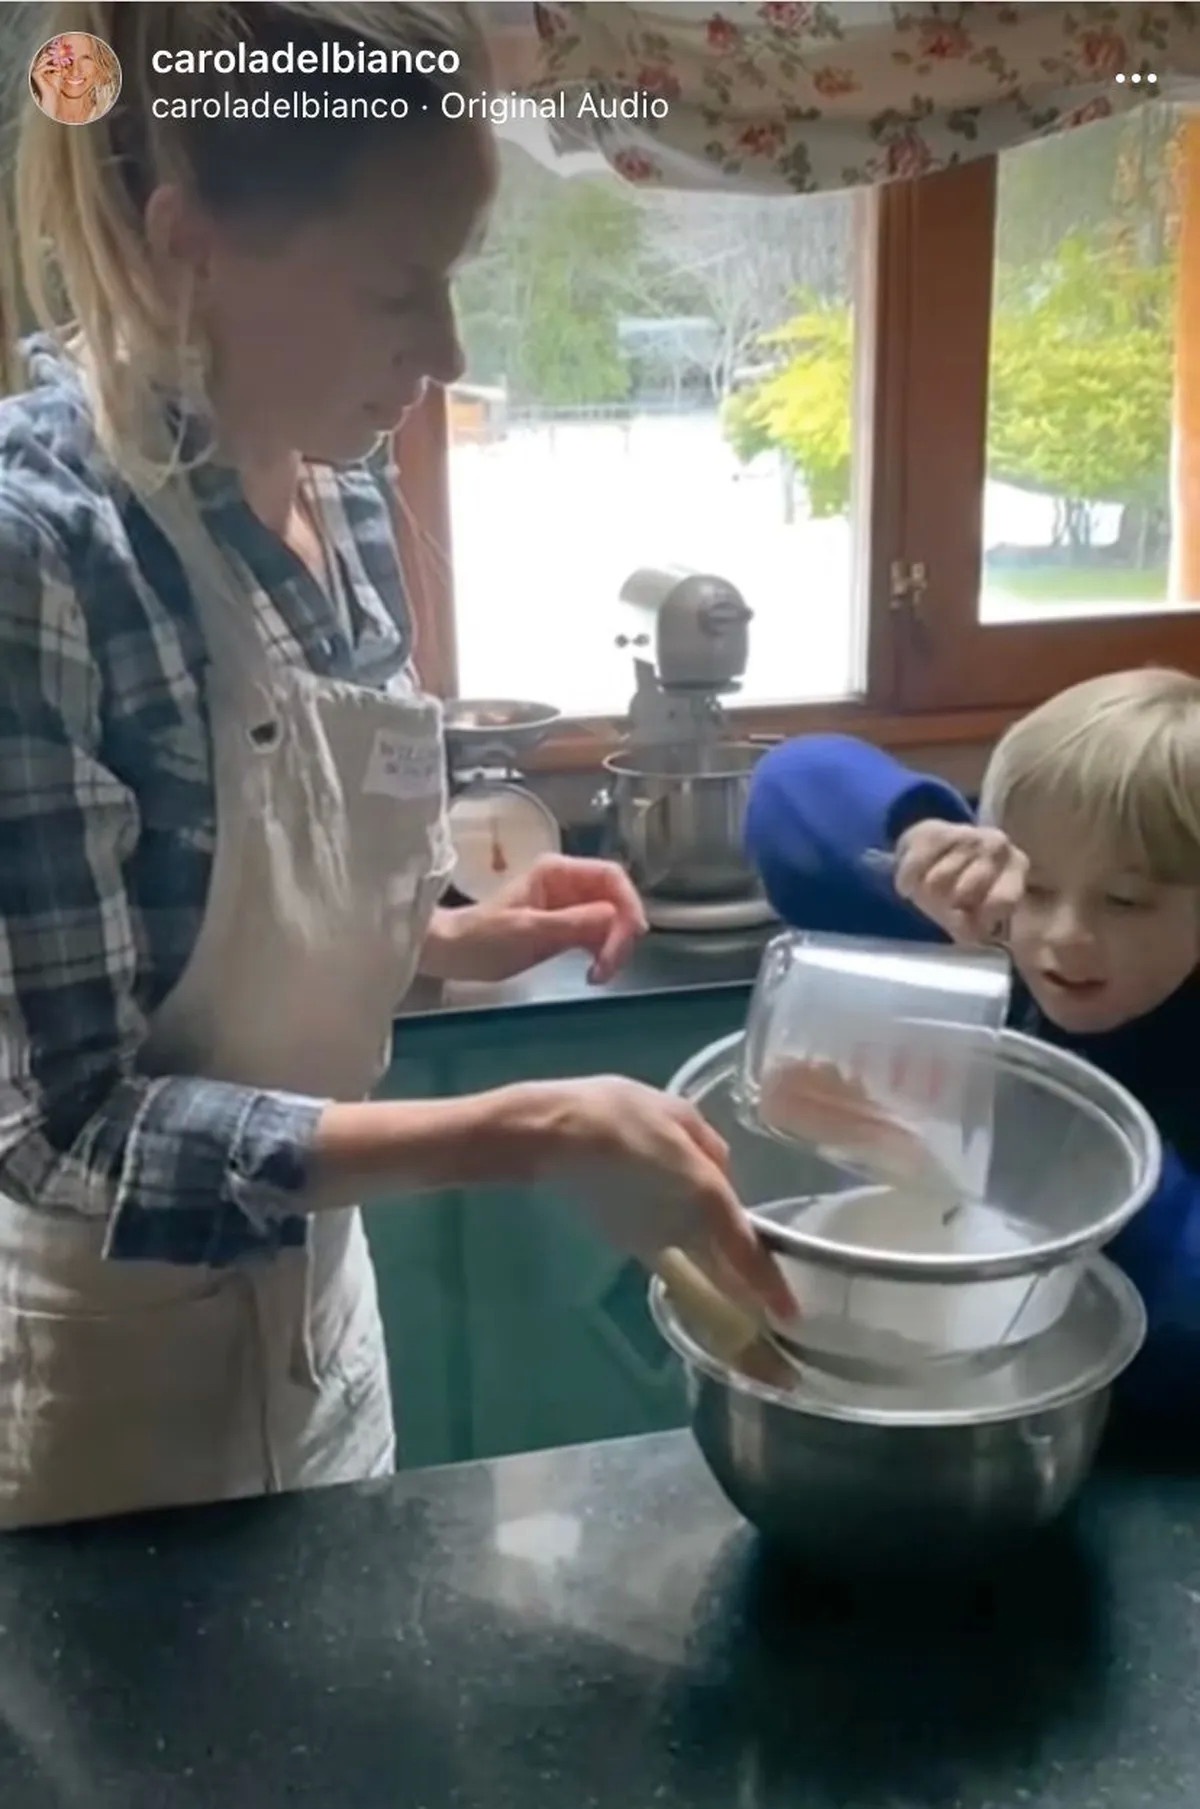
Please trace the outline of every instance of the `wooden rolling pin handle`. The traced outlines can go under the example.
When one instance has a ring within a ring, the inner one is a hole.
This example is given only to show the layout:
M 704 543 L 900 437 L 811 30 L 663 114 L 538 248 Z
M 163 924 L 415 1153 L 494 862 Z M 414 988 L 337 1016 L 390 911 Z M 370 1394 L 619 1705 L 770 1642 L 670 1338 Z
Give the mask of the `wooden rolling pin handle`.
M 692 1260 L 676 1248 L 660 1251 L 655 1267 L 680 1312 L 704 1342 L 710 1354 L 753 1379 L 775 1389 L 788 1390 L 794 1386 L 800 1373 L 799 1366 L 783 1354 L 753 1316 L 723 1293 Z
M 703 1335 L 712 1355 L 727 1361 L 735 1361 L 760 1340 L 761 1328 L 752 1316 L 716 1287 L 696 1264 L 680 1250 L 672 1248 L 661 1251 L 654 1267 L 684 1316 L 692 1321 Z

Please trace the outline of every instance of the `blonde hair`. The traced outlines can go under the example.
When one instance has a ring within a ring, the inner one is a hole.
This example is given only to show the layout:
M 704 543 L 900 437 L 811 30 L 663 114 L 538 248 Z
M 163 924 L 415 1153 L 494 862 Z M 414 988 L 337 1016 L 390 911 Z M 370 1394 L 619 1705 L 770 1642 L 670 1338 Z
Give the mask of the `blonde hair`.
M 1149 668 L 1108 674 L 1068 688 L 1015 724 L 1000 741 L 989 764 L 982 789 L 981 814 L 985 821 L 1008 830 L 1018 812 L 1052 812 L 1064 835 L 1074 837 L 1109 862 L 1165 884 L 1200 885 L 1200 679 L 1176 670 Z
M 333 200 L 367 134 L 396 130 L 394 122 L 186 119 L 155 119 L 153 53 L 296 44 L 302 48 L 333 41 L 388 50 L 455 50 L 462 60 L 456 75 L 387 76 L 385 91 L 425 93 L 465 80 L 482 65 L 484 44 L 466 5 L 318 4 L 89 4 L 41 6 L 35 45 L 66 33 L 86 33 L 113 46 L 123 81 L 118 103 L 84 130 L 65 131 L 30 105 L 23 113 L 17 149 L 16 224 L 20 284 L 35 320 L 77 351 L 89 384 L 101 438 L 119 468 L 141 487 L 154 488 L 180 464 L 180 450 L 166 421 L 163 397 L 179 398 L 191 414 L 205 417 L 210 359 L 187 295 L 169 304 L 155 279 L 143 225 L 146 200 L 161 183 L 178 182 L 217 211 L 269 221 L 301 218 Z M 234 92 L 250 97 L 270 91 L 271 76 L 201 74 L 173 80 L 173 93 L 202 99 Z M 0 270 L 0 326 L 7 327 L 7 387 L 16 387 L 15 322 L 17 282 Z M 380 77 L 322 75 L 322 88 L 354 95 Z M 419 99 L 407 129 L 426 129 Z

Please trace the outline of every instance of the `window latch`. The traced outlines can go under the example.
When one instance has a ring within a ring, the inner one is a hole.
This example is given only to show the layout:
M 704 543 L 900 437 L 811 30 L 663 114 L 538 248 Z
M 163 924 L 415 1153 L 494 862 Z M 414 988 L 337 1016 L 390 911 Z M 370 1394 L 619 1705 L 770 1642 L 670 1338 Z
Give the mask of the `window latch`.
M 893 560 L 890 570 L 891 583 L 889 602 L 890 609 L 894 612 L 906 611 L 914 620 L 921 621 L 927 592 L 927 574 L 924 562 L 909 563 L 899 560 Z

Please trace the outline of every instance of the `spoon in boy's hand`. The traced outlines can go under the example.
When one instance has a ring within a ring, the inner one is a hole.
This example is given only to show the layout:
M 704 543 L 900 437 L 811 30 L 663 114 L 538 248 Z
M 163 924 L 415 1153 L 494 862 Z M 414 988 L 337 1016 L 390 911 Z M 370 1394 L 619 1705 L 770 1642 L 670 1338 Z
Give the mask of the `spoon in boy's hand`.
M 895 876 L 899 863 L 897 855 L 889 850 L 874 848 L 869 848 L 860 856 L 863 867 L 890 877 Z M 999 948 L 1007 951 L 1009 946 L 1005 925 L 997 925 L 992 934 L 981 939 L 982 946 Z

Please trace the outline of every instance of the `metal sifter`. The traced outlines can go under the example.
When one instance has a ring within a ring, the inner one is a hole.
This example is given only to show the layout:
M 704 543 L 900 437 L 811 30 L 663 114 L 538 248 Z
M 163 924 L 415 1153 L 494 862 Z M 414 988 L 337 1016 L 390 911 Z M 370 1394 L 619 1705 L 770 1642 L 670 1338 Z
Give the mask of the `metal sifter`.
M 1045 1333 L 1069 1307 L 1090 1256 L 1108 1243 L 1149 1198 L 1157 1183 L 1161 1157 L 1160 1139 L 1148 1114 L 1122 1087 L 1077 1057 L 1008 1029 L 982 1034 L 973 1027 L 948 1026 L 944 1035 L 965 1066 L 987 1061 L 992 1104 L 990 1142 L 978 1192 L 948 1216 L 945 1194 L 908 1183 L 868 1181 L 809 1142 L 788 1139 L 748 1118 L 740 1092 L 745 1040 L 736 1034 L 698 1053 L 669 1083 L 669 1091 L 690 1101 L 730 1146 L 733 1183 L 780 1264 L 800 1310 L 802 1355 L 834 1372 L 905 1378 L 930 1365 L 966 1361 L 983 1366 Z M 791 1345 L 797 1333 L 776 1329 Z

